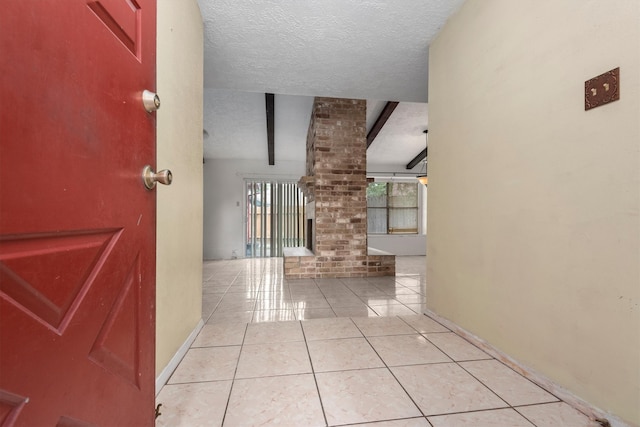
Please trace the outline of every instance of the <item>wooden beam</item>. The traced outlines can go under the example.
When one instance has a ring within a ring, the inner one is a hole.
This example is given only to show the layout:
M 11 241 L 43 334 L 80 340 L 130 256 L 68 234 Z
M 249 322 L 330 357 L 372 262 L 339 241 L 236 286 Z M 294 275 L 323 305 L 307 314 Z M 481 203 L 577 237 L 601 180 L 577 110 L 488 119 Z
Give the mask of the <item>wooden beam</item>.
M 378 118 L 372 127 L 367 135 L 367 148 L 370 146 L 393 112 L 399 103 L 390 101 L 386 103 L 386 104 Z
M 269 165 L 275 165 L 274 144 L 274 94 L 270 93 L 265 93 L 266 113 L 267 134 L 268 152 L 268 159 Z
M 416 166 L 419 162 L 426 158 L 428 153 L 428 148 L 427 146 L 424 150 L 415 157 L 406 165 L 406 169 L 410 170 L 411 169 Z M 428 134 L 428 129 L 426 129 L 422 132 L 426 135 Z
M 419 163 L 427 157 L 427 148 L 425 148 L 422 152 L 415 157 L 406 165 L 406 169 L 409 170 L 416 166 Z

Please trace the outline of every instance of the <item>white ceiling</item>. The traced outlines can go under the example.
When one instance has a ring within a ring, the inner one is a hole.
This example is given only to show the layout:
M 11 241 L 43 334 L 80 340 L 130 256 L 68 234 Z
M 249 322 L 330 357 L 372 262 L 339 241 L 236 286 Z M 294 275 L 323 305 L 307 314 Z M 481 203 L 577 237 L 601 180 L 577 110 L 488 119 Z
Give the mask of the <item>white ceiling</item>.
M 204 56 L 205 74 L 204 126 L 209 135 L 205 140 L 205 158 L 267 159 L 265 104 L 264 92 L 275 93 L 275 160 L 304 160 L 307 129 L 314 95 L 367 99 L 367 129 L 371 127 L 387 100 L 401 102 L 368 151 L 368 163 L 406 164 L 425 147 L 424 131 L 427 125 L 427 99 L 428 45 L 452 13 L 458 9 L 465 0 L 198 0 L 203 16 L 205 36 Z

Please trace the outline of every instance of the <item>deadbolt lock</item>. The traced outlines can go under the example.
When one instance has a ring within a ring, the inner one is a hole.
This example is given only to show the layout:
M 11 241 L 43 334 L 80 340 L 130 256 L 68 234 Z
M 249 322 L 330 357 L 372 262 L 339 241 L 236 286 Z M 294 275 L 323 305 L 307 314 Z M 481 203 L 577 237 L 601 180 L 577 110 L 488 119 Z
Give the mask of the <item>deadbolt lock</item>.
M 152 112 L 157 111 L 160 107 L 160 99 L 157 94 L 147 90 L 144 90 L 142 94 L 142 100 L 144 108 L 148 112 Z

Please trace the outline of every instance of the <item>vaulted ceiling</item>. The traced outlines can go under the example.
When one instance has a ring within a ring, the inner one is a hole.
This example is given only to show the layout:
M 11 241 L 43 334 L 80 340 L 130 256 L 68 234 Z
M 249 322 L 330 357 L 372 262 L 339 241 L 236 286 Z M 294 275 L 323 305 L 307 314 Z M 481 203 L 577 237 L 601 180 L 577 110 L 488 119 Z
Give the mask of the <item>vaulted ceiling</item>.
M 198 0 L 202 11 L 204 26 L 204 80 L 205 90 L 204 126 L 208 135 L 205 139 L 205 158 L 267 159 L 267 139 L 265 105 L 265 93 L 274 93 L 275 129 L 275 162 L 286 160 L 304 161 L 306 136 L 314 96 L 325 96 L 367 99 L 367 131 L 371 128 L 389 100 L 400 102 L 368 150 L 368 163 L 404 166 L 424 148 L 427 116 L 428 46 L 450 15 L 458 9 L 464 0 Z

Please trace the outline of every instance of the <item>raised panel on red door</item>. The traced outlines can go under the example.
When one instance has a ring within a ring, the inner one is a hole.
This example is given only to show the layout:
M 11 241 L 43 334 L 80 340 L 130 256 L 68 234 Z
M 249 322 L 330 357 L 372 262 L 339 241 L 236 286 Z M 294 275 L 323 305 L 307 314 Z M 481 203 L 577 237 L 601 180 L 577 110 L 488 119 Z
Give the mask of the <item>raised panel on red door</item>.
M 0 426 L 133 426 L 154 425 L 155 193 L 144 188 L 140 175 L 145 164 L 155 163 L 155 115 L 145 112 L 140 99 L 142 90 L 155 90 L 155 2 L 151 0 L 4 0 L 0 17 L 0 234 Z

